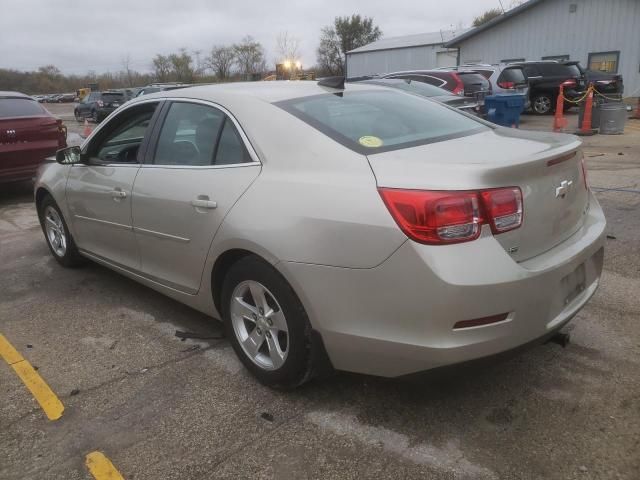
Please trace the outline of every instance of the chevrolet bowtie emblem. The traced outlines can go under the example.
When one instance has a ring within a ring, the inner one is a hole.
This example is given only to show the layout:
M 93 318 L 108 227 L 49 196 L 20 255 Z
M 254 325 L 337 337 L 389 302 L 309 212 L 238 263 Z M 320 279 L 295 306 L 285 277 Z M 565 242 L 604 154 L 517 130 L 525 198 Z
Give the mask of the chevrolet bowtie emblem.
M 555 194 L 556 198 L 561 197 L 559 198 L 564 198 L 573 185 L 573 181 L 571 181 L 563 180 L 560 185 L 559 187 L 556 187 Z

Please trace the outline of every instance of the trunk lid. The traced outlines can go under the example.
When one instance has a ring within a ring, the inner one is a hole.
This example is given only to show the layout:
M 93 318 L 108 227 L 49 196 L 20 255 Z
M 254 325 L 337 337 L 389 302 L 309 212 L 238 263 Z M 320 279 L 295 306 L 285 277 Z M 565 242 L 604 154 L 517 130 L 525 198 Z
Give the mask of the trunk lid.
M 65 146 L 60 144 L 62 140 L 57 119 L 48 115 L 28 117 L 0 118 L 0 169 L 7 171 L 18 171 L 29 167 L 34 168 L 48 156 L 54 153 L 59 148 Z
M 538 132 L 526 132 L 513 129 L 499 128 L 464 137 L 405 149 L 390 151 L 368 156 L 379 187 L 428 190 L 476 190 L 489 188 L 519 186 L 523 196 L 523 222 L 522 227 L 494 236 L 515 261 L 523 261 L 545 252 L 568 238 L 582 226 L 588 209 L 588 192 L 583 179 L 581 143 L 576 137 Z

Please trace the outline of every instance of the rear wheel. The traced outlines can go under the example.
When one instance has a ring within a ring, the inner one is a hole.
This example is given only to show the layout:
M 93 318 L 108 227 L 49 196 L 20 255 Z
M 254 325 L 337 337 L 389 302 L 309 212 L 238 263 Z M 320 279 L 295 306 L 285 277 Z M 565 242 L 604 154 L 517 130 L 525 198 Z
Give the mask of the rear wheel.
M 267 263 L 256 257 L 244 257 L 231 267 L 225 278 L 221 300 L 226 333 L 236 353 L 247 369 L 251 371 L 261 383 L 278 388 L 293 388 L 302 384 L 311 379 L 313 375 L 313 354 L 311 328 L 307 315 L 300 301 L 291 287 L 281 275 Z
M 47 195 L 40 204 L 38 211 L 40 222 L 49 248 L 55 259 L 62 265 L 69 268 L 76 267 L 83 263 L 83 259 L 79 253 L 65 222 L 62 214 L 59 208 L 51 196 Z
M 75 119 L 77 122 L 81 122 L 83 121 L 83 117 L 80 115 L 78 109 L 74 110 L 74 115 Z
M 540 115 L 544 115 L 548 114 L 552 111 L 553 107 L 553 99 L 551 95 L 547 94 L 538 94 L 533 97 L 531 104 L 534 113 Z

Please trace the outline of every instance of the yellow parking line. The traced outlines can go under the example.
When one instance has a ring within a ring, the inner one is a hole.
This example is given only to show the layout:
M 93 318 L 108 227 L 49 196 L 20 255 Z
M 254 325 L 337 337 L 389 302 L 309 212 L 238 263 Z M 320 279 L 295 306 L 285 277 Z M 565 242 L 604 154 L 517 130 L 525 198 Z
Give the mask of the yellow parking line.
M 94 451 L 87 455 L 85 461 L 86 465 L 93 477 L 97 480 L 125 480 L 122 476 L 105 455 L 98 451 Z
M 64 407 L 62 403 L 42 378 L 35 370 L 29 362 L 23 358 L 19 352 L 14 348 L 4 336 L 0 333 L 0 354 L 9 366 L 11 366 L 18 376 L 23 382 L 43 409 L 49 420 L 57 420 L 63 415 Z

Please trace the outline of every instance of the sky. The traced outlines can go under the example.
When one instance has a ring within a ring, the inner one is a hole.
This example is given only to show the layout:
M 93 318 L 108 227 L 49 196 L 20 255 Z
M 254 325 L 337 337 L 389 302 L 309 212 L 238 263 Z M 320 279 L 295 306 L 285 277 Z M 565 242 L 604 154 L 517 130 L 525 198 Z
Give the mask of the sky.
M 356 13 L 373 18 L 386 37 L 469 27 L 473 18 L 488 9 L 500 6 L 500 0 L 369 0 L 365 1 L 345 0 L 102 0 L 0 0 L 0 67 L 21 70 L 34 70 L 43 65 L 52 64 L 67 74 L 83 74 L 90 70 L 98 72 L 123 70 L 123 59 L 129 57 L 131 69 L 149 72 L 152 58 L 156 53 L 169 54 L 183 47 L 192 52 L 200 50 L 203 59 L 214 45 L 238 43 L 245 35 L 251 35 L 265 47 L 268 65 L 274 65 L 277 56 L 276 36 L 284 31 L 300 39 L 300 59 L 304 67 L 315 65 L 315 53 L 321 28 L 332 23 L 335 17 Z M 501 0 L 506 9 L 510 0 Z

